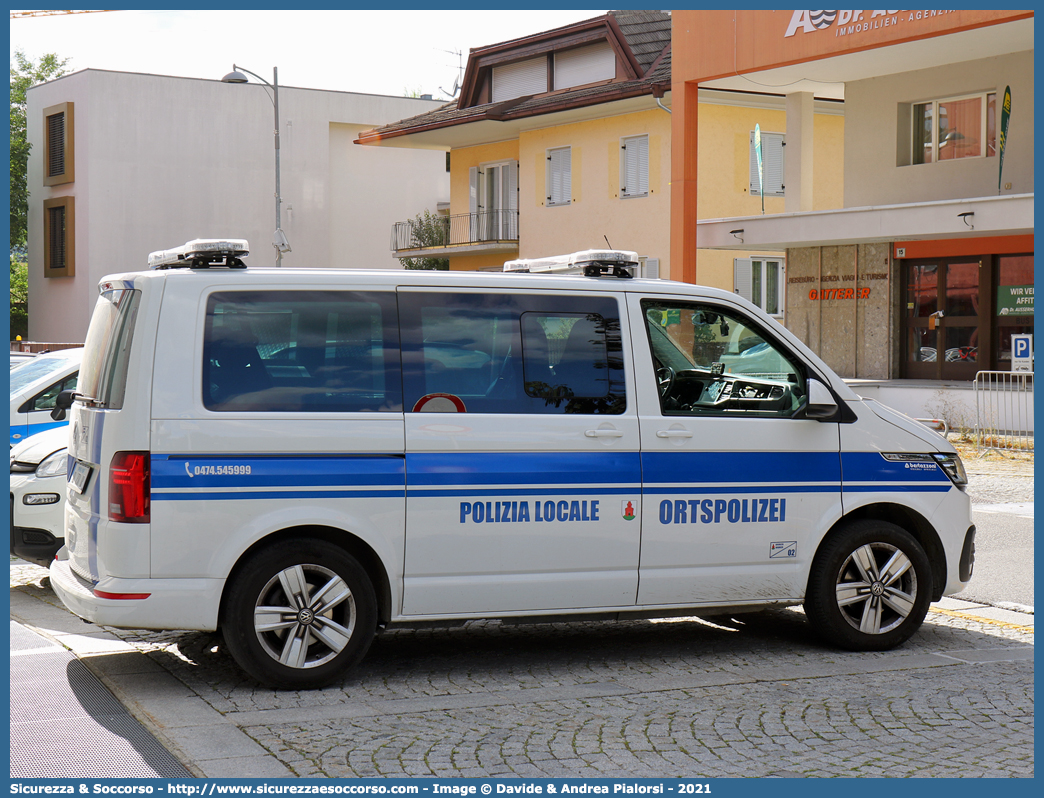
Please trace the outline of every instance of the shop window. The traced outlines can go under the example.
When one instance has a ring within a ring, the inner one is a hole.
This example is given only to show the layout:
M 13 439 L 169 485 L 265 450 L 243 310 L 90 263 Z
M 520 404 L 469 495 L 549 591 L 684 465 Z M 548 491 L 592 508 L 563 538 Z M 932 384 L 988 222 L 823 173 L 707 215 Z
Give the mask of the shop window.
M 74 197 L 61 197 L 47 200 L 43 202 L 44 252 L 44 277 L 72 277 L 75 272 Z
M 911 104 L 912 142 L 911 163 L 916 164 L 933 163 L 939 161 L 996 156 L 996 93 L 984 93 Z
M 770 315 L 781 317 L 783 306 L 784 269 L 782 259 L 745 258 L 734 260 L 734 291 L 745 299 L 752 302 Z
M 998 255 L 996 266 L 997 275 L 996 304 L 997 323 L 996 342 L 997 369 L 1006 371 L 1011 369 L 1011 335 L 1016 334 L 1034 334 L 1034 258 L 1032 254 Z
M 768 133 L 761 130 L 762 168 L 762 176 L 764 187 L 764 196 L 769 197 L 785 197 L 784 172 L 785 135 L 781 133 Z M 749 145 L 749 193 L 753 196 L 760 196 L 762 192 L 762 183 L 759 178 L 754 131 L 750 131 Z
M 44 145 L 43 160 L 44 170 L 43 185 L 48 186 L 70 183 L 74 181 L 73 119 L 73 102 L 67 102 L 44 109 L 43 140 Z

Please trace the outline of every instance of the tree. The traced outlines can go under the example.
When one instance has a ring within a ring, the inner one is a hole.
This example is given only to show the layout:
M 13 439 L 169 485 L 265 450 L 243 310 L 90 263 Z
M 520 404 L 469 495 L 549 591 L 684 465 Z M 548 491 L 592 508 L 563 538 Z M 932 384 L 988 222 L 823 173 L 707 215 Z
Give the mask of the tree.
M 448 243 L 449 234 L 448 219 L 426 210 L 422 214 L 418 214 L 410 224 L 411 242 L 411 247 L 426 247 L 443 246 Z M 449 270 L 449 258 L 439 258 L 429 257 L 413 258 L 405 257 L 399 259 L 405 269 L 430 270 Z
M 54 53 L 44 54 L 37 63 L 26 57 L 22 50 L 16 50 L 13 55 L 10 84 L 10 240 L 12 245 L 25 245 L 27 238 L 28 191 L 27 180 L 27 169 L 30 147 L 27 137 L 26 111 L 27 93 L 32 86 L 61 76 L 67 72 L 66 68 L 69 58 L 59 59 Z
M 24 339 L 28 338 L 28 272 L 25 251 L 12 249 L 10 259 L 10 340 L 15 340 L 16 336 L 21 335 Z

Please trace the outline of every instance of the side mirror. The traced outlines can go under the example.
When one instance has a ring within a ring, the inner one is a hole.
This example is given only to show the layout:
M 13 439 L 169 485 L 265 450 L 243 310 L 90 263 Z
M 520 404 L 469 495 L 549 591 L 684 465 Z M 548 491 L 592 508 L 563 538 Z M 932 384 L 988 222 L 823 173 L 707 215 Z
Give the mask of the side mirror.
M 74 400 L 78 395 L 75 390 L 67 389 L 59 393 L 55 401 L 55 407 L 50 411 L 50 416 L 53 420 L 60 421 L 65 420 L 67 414 L 67 410 L 71 407 Z
M 834 417 L 838 410 L 838 406 L 831 392 L 823 383 L 816 379 L 810 378 L 807 383 L 807 394 L 808 400 L 805 410 L 805 416 L 808 418 L 825 420 Z

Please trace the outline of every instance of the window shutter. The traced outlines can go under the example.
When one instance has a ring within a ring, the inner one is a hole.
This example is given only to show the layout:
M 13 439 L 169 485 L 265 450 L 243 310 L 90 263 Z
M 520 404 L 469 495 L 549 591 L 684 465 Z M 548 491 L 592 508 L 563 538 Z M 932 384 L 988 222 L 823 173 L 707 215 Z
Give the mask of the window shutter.
M 554 90 L 563 89 L 613 79 L 616 73 L 616 56 L 609 42 L 602 42 L 598 44 L 560 52 L 554 54 Z
M 50 116 L 46 118 L 47 151 L 48 157 L 46 166 L 48 178 L 64 175 L 65 171 L 65 136 L 66 128 L 64 111 Z
M 498 102 L 523 96 L 547 92 L 547 60 L 545 55 L 537 58 L 493 68 L 492 83 L 492 102 Z
M 632 197 L 647 196 L 649 191 L 648 180 L 648 135 L 624 139 L 621 178 L 621 197 Z
M 74 182 L 75 177 L 74 172 L 74 102 L 65 102 L 42 109 L 42 166 L 44 186 L 55 186 Z
M 752 297 L 752 261 L 749 259 L 734 259 L 734 292 L 743 298 L 749 301 L 754 301 Z
M 65 221 L 67 209 L 63 206 L 47 208 L 48 217 L 49 249 L 49 261 L 46 265 L 49 270 L 66 268 L 66 228 Z
M 470 229 L 469 242 L 479 241 L 479 172 L 478 167 L 469 167 L 469 211 Z
M 548 158 L 549 163 L 548 174 L 548 191 L 547 202 L 548 206 L 568 204 L 571 202 L 571 148 L 568 147 L 549 151 Z
M 772 196 L 781 197 L 785 196 L 784 169 L 785 135 L 780 133 L 767 133 L 762 130 L 761 135 L 764 184 L 766 198 Z M 754 135 L 752 130 L 750 136 L 749 159 L 750 167 L 749 191 L 752 196 L 760 196 L 756 151 L 754 145 Z
M 501 207 L 504 211 L 505 219 L 504 227 L 505 231 L 505 238 L 512 240 L 518 240 L 518 161 L 513 161 L 502 166 L 501 171 L 503 178 L 501 182 L 502 190 L 502 198 Z

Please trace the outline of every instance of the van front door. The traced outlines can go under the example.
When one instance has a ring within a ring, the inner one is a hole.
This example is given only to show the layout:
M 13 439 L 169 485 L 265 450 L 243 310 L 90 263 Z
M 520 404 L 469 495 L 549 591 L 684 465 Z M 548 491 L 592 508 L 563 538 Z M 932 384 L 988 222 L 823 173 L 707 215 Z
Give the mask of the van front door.
M 415 616 L 633 606 L 637 594 L 640 476 L 637 415 L 620 330 L 622 303 L 616 295 L 399 289 L 406 428 L 407 533 L 404 581 L 404 615 Z
M 642 538 L 639 605 L 708 604 L 799 598 L 805 590 L 802 579 L 820 536 L 841 515 L 841 480 L 838 424 L 803 418 L 808 369 L 770 334 L 767 326 L 732 305 L 666 297 L 630 297 L 642 444 L 643 488 Z

